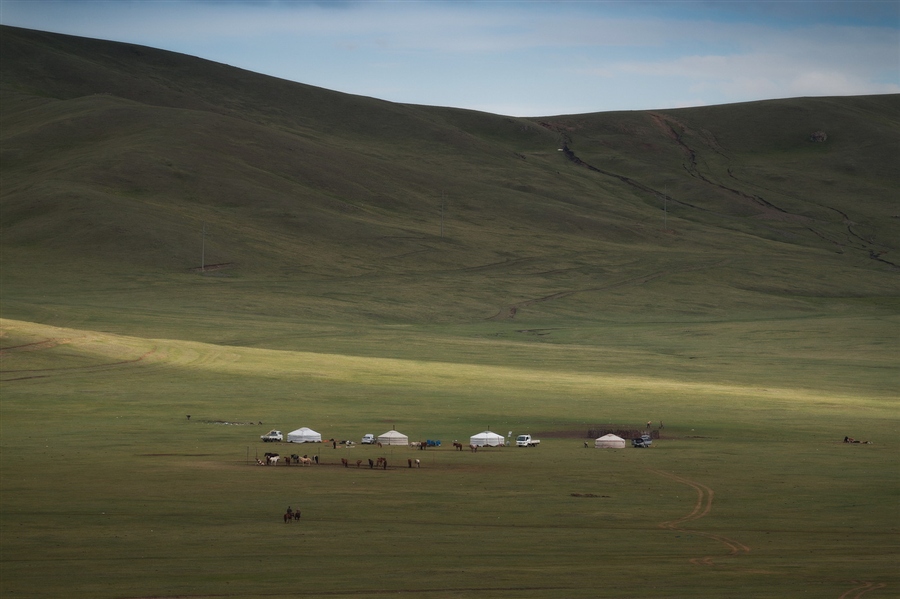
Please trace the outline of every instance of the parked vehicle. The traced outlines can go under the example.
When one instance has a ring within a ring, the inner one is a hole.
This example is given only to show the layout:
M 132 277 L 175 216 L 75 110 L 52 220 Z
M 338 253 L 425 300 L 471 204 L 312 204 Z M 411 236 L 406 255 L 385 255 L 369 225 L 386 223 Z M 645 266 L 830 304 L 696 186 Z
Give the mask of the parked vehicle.
M 652 446 L 652 440 L 650 436 L 645 434 L 638 438 L 633 438 L 632 443 L 633 447 L 638 448 L 646 448 Z
M 521 435 L 517 435 L 516 442 L 517 447 L 534 447 L 540 444 L 540 440 L 533 439 L 530 434 L 525 434 Z
M 283 441 L 283 435 L 281 431 L 275 430 L 271 430 L 271 431 L 261 436 L 262 441 L 267 442 L 279 442 Z
M 365 434 L 362 438 L 361 443 L 364 444 L 375 444 L 376 442 L 376 437 L 372 434 Z

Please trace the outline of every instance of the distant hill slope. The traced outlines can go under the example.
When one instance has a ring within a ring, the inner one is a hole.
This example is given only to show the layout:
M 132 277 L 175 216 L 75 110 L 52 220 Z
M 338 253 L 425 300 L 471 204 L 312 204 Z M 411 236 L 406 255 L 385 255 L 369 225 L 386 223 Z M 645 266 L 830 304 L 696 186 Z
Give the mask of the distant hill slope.
M 764 307 L 789 295 L 895 297 L 900 244 L 900 96 L 799 99 L 688 109 L 606 113 L 523 119 L 453 109 L 397 104 L 302 85 L 179 54 L 149 48 L 3 27 L 0 31 L 0 238 L 5 316 L 35 318 L 35 297 L 83 297 L 89 288 L 115 288 L 117 276 L 139 272 L 145 285 L 167 289 L 202 264 L 226 264 L 233 285 L 216 289 L 217 297 L 234 297 L 228 309 L 280 313 L 291 295 L 289 311 L 311 318 L 406 322 L 524 317 L 597 318 L 597 294 L 606 294 L 605 314 L 634 312 L 636 295 L 622 291 L 652 282 L 658 286 L 645 297 L 648 311 L 664 297 L 700 314 L 706 305 Z M 162 311 L 178 311 L 178 295 L 164 291 L 146 301 Z

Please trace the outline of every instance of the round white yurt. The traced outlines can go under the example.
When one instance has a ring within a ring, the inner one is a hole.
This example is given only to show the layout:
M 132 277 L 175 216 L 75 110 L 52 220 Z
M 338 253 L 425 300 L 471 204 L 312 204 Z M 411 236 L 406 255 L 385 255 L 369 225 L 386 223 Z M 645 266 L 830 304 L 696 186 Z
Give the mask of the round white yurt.
M 613 434 L 608 434 L 595 439 L 595 448 L 625 448 L 626 444 L 625 439 Z
M 383 445 L 409 445 L 409 440 L 407 436 L 395 430 L 391 430 L 377 437 L 377 441 Z
M 287 437 L 287 441 L 293 443 L 299 443 L 320 442 L 322 441 L 321 434 L 307 427 L 302 427 L 289 433 Z
M 489 431 L 485 431 L 470 437 L 470 444 L 481 447 L 486 446 L 505 446 L 505 438 L 501 435 Z

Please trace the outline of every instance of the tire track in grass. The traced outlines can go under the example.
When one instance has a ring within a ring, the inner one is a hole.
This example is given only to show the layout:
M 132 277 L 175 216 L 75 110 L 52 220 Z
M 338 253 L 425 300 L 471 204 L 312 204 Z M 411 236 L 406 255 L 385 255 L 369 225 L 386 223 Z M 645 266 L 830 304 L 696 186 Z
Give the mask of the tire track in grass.
M 863 582 L 862 584 L 851 589 L 842 594 L 838 599 L 859 599 L 869 592 L 886 587 L 886 583 Z
M 661 528 L 683 532 L 688 532 L 714 540 L 725 546 L 729 550 L 728 557 L 734 557 L 750 553 L 750 547 L 734 539 L 722 535 L 684 528 L 685 524 L 698 520 L 707 516 L 711 513 L 715 492 L 708 486 L 664 471 L 649 469 L 649 471 L 674 481 L 692 487 L 697 493 L 697 499 L 693 508 L 688 514 L 676 519 L 660 523 Z M 696 558 L 692 558 L 688 561 L 696 565 L 715 566 L 714 556 L 705 556 Z
M 50 338 L 42 341 L 35 342 L 14 346 L 0 348 L 0 356 L 8 354 L 29 351 L 36 351 L 53 348 L 63 343 L 67 343 L 67 340 Z
M 12 373 L 23 374 L 11 378 L 0 378 L 2 382 L 7 382 L 47 377 L 75 372 L 88 372 L 105 370 L 112 367 L 135 364 L 145 361 L 147 358 L 156 353 L 155 348 L 146 352 L 140 356 L 132 359 L 91 365 L 53 368 L 33 369 L 0 370 L 0 377 L 3 377 Z M 43 374 L 24 374 L 25 373 L 45 373 Z
M 698 520 L 710 514 L 715 494 L 711 488 L 703 484 L 663 471 L 648 468 L 649 471 L 672 480 L 692 487 L 697 493 L 697 499 L 692 510 L 682 517 L 660 523 L 661 528 L 683 532 L 688 532 L 714 540 L 724 545 L 729 551 L 728 557 L 735 557 L 739 555 L 750 553 L 751 548 L 737 540 L 721 535 L 683 528 L 683 524 Z M 840 595 L 837 599 L 861 599 L 868 593 L 885 587 L 886 583 L 877 583 L 870 581 L 852 581 L 858 585 Z M 688 561 L 694 565 L 707 566 L 715 566 L 714 556 L 693 557 Z

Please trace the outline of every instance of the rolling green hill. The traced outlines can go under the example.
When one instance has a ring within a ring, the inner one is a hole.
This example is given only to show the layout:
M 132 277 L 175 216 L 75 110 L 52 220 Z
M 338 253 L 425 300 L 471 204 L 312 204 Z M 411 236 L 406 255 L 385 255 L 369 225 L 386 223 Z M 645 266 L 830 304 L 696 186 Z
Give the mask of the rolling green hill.
M 108 280 L 169 287 L 164 295 L 199 286 L 191 277 L 202 264 L 227 264 L 229 282 L 211 286 L 220 303 L 223 294 L 253 309 L 306 313 L 312 319 L 399 323 L 476 322 L 490 317 L 595 319 L 635 309 L 633 296 L 622 287 L 651 286 L 662 292 L 640 311 L 710 312 L 717 305 L 794 306 L 798 297 L 895 297 L 900 231 L 897 209 L 900 96 L 800 99 L 703 108 L 520 119 L 460 110 L 395 104 L 332 92 L 150 48 L 4 28 L 2 34 L 2 229 L 4 312 L 36 320 L 33 291 L 46 296 L 48 280 L 65 295 Z M 154 294 L 155 313 L 179 308 Z M 133 289 L 127 290 L 137 309 L 147 309 Z M 828 134 L 825 142 L 809 141 L 816 130 Z

